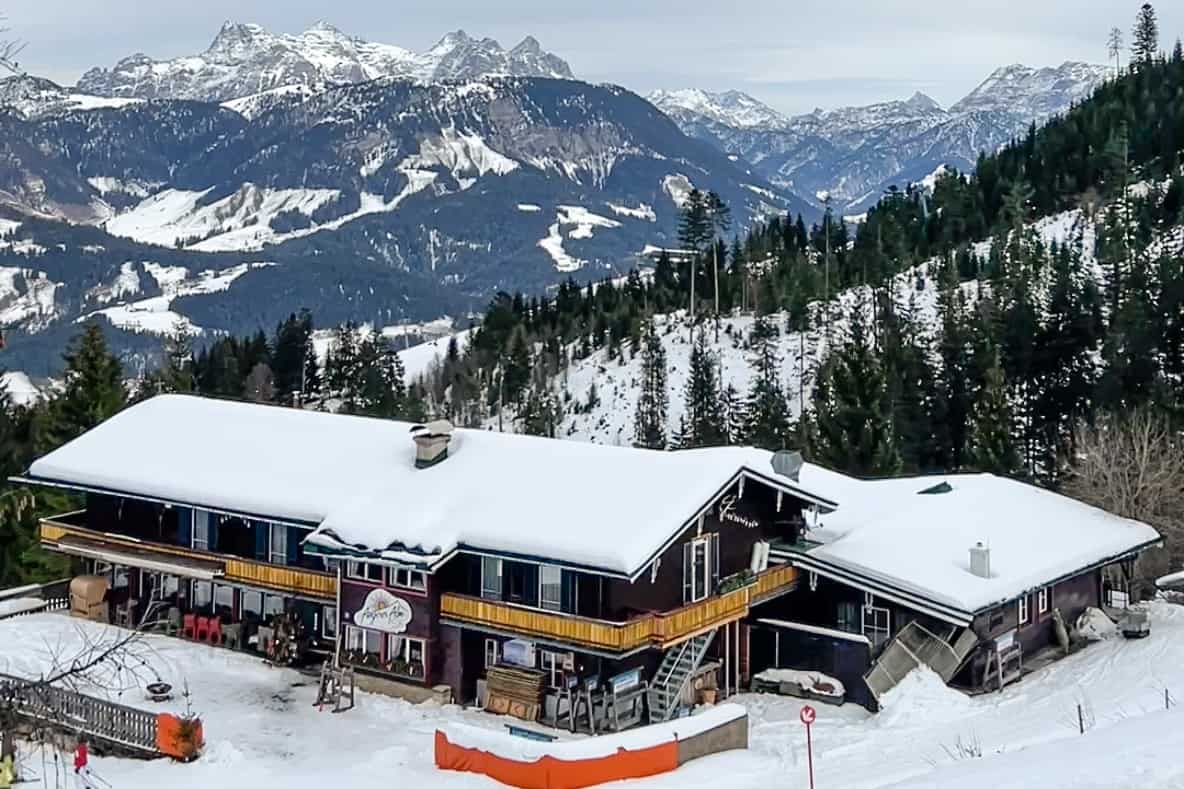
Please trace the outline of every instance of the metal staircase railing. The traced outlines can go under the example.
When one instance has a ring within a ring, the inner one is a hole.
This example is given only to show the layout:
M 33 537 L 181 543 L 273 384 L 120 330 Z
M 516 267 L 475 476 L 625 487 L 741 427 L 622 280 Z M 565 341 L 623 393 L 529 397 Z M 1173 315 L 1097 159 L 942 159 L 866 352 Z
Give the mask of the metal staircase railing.
M 716 631 L 712 630 L 688 640 L 678 647 L 667 651 L 657 671 L 647 695 L 650 723 L 668 721 L 678 707 L 678 701 L 687 683 L 701 665 L 714 638 Z

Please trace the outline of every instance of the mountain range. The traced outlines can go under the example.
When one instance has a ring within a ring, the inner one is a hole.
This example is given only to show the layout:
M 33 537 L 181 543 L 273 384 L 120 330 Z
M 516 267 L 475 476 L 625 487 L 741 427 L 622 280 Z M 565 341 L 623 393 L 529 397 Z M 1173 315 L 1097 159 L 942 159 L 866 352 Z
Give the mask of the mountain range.
M 124 347 L 143 351 L 179 324 L 196 333 L 242 332 L 269 326 L 295 308 L 310 307 L 321 325 L 352 319 L 386 324 L 461 314 L 483 305 L 496 290 L 541 291 L 570 276 L 585 280 L 621 274 L 641 261 L 646 250 L 677 245 L 677 217 L 686 194 L 695 187 L 717 191 L 733 209 L 736 232 L 773 212 L 821 216 L 816 192 L 829 189 L 845 210 L 869 204 L 886 184 L 920 179 L 941 165 L 971 167 L 976 155 L 1086 94 L 1104 70 L 1077 63 L 1054 69 L 1003 68 L 948 111 L 927 97 L 788 118 L 743 93 L 670 92 L 644 99 L 620 87 L 579 82 L 567 64 L 529 37 L 512 49 L 457 31 L 423 53 L 352 38 L 323 23 L 297 35 L 273 34 L 255 25 L 226 23 L 204 54 L 158 62 L 140 54 L 86 73 L 74 88 L 26 75 L 0 81 L 0 326 L 11 328 L 8 357 L 36 375 L 50 367 L 74 322 L 96 314 L 106 319 Z
M 257 25 L 226 22 L 204 53 L 167 60 L 155 60 L 140 52 L 123 59 L 109 69 L 95 68 L 84 73 L 77 84 L 78 92 L 102 97 L 152 99 L 183 99 L 208 102 L 223 102 L 294 85 L 321 87 L 355 83 L 383 77 L 402 77 L 422 81 L 469 80 L 491 75 L 573 78 L 569 64 L 542 49 L 538 41 L 530 36 L 508 51 L 492 38 L 474 39 L 461 30 L 446 35 L 429 50 L 419 53 L 397 46 L 370 42 L 351 37 L 323 21 L 298 35 L 274 34 Z
M 1039 122 L 1088 97 L 1110 72 L 1109 67 L 1068 61 L 1059 67 L 1038 69 L 1016 64 L 998 69 L 968 95 L 947 109 L 920 91 L 907 100 L 828 110 L 788 117 L 741 92 L 711 93 L 699 90 L 656 91 L 647 98 L 674 119 L 684 131 L 746 161 L 764 178 L 809 200 L 819 201 L 817 195 L 829 195 L 838 211 L 855 214 L 874 204 L 888 186 L 918 181 L 942 165 L 971 171 L 980 152 L 991 152 Z

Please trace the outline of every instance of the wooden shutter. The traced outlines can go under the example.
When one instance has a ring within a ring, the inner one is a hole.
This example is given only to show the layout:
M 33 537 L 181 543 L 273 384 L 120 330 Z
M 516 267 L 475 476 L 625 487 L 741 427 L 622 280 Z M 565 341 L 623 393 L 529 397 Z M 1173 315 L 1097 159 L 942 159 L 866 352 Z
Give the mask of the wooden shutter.
M 688 542 L 684 544 L 683 557 L 683 595 L 684 603 L 689 603 L 693 597 L 693 542 Z

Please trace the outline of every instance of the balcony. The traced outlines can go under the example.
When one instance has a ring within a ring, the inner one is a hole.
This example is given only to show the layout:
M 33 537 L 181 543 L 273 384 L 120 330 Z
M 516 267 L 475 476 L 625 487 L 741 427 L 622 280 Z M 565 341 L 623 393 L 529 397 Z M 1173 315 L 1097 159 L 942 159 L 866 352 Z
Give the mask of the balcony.
M 505 603 L 449 593 L 442 595 L 440 604 L 441 618 L 531 638 L 545 639 L 607 652 L 624 653 L 650 647 L 665 649 L 705 632 L 745 617 L 751 606 L 789 590 L 797 584 L 797 569 L 782 564 L 757 575 L 753 583 L 723 594 L 667 612 L 648 614 L 622 623 L 543 611 Z
M 336 577 L 332 574 L 308 569 L 278 565 L 222 554 L 194 550 L 172 545 L 149 542 L 124 535 L 102 532 L 64 522 L 79 517 L 78 512 L 64 516 L 43 519 L 40 524 L 40 541 L 48 548 L 68 554 L 93 558 L 112 558 L 119 562 L 149 570 L 205 580 L 217 579 L 232 584 L 240 584 L 284 594 L 295 594 L 328 600 L 336 599 Z

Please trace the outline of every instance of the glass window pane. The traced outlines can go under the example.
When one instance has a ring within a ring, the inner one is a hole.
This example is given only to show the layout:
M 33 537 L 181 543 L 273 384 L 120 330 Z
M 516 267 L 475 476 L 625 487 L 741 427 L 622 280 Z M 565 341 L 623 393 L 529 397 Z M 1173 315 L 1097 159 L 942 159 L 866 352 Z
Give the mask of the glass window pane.
M 337 609 L 333 606 L 324 606 L 322 610 L 322 632 L 325 637 L 333 638 L 337 636 L 338 629 L 337 620 Z
M 193 581 L 193 597 L 192 604 L 195 609 L 205 609 L 209 607 L 212 601 L 213 592 L 211 583 L 206 581 Z
M 482 557 L 481 597 L 488 599 L 502 599 L 502 563 L 500 559 L 489 557 Z
M 562 571 L 558 566 L 542 565 L 539 572 L 540 584 L 540 607 L 546 610 L 560 611 L 562 606 L 562 594 L 561 589 Z

